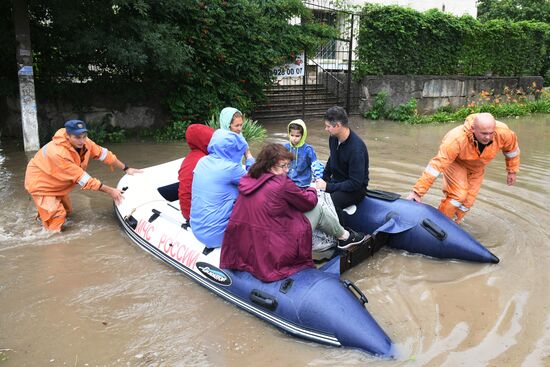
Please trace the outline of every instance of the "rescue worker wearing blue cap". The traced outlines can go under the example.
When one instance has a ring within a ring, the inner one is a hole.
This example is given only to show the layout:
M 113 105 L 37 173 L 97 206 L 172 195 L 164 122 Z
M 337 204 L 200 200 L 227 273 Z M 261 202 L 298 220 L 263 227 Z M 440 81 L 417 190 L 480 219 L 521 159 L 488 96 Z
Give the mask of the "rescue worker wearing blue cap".
M 70 120 L 65 123 L 65 127 L 58 130 L 50 142 L 43 146 L 28 163 L 25 178 L 25 187 L 32 197 L 45 230 L 60 231 L 66 220 L 67 214 L 72 211 L 72 205 L 68 194 L 79 184 L 81 189 L 106 192 L 117 204 L 123 199 L 122 190 L 105 185 L 86 172 L 87 167 L 90 159 L 99 160 L 112 168 L 116 167 L 130 175 L 141 172 L 141 170 L 130 167 L 123 163 L 111 152 L 105 148 L 98 145 L 87 137 L 87 130 L 85 122 L 80 120 Z

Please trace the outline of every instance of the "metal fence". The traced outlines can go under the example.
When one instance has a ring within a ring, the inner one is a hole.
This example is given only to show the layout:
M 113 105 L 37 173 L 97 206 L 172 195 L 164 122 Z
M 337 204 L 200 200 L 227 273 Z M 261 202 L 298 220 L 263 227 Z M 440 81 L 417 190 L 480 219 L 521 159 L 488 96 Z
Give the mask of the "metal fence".
M 355 31 L 357 28 L 358 15 L 353 12 L 336 8 L 328 0 L 310 0 L 304 2 L 305 6 L 312 10 L 315 21 L 335 27 L 338 33 L 336 37 L 330 40 L 316 51 L 315 57 L 306 61 L 307 68 L 306 74 L 303 79 L 303 84 L 322 84 L 336 95 L 338 100 L 343 104 L 347 111 L 350 111 L 351 103 L 351 94 Z
M 329 25 L 337 30 L 336 35 L 316 50 L 305 50 L 304 55 L 300 59 L 300 64 L 294 65 L 293 71 L 288 65 L 283 68 L 278 68 L 276 72 L 278 77 L 275 83 L 266 89 L 270 95 L 292 94 L 292 104 L 289 100 L 285 111 L 283 97 L 275 97 L 255 112 L 259 115 L 268 113 L 266 109 L 276 109 L 283 114 L 300 113 L 302 117 L 317 113 L 328 105 L 339 105 L 345 107 L 349 113 L 357 104 L 352 105 L 352 78 L 355 38 L 359 17 L 356 13 L 334 7 L 330 0 L 304 0 L 304 5 L 310 9 L 313 15 L 313 21 Z M 304 24 L 307 20 L 296 17 L 291 20 L 291 24 Z M 299 68 L 302 76 L 294 76 Z M 304 65 L 303 69 L 296 65 Z

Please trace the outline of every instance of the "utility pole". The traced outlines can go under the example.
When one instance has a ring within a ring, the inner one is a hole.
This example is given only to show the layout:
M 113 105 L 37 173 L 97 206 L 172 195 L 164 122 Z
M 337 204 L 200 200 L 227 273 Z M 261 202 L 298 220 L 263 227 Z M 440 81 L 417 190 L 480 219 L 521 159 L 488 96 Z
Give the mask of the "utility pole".
M 13 16 L 17 46 L 16 53 L 20 98 L 22 125 L 25 151 L 35 151 L 40 148 L 38 128 L 37 111 L 33 72 L 30 31 L 28 16 L 27 0 L 13 0 Z

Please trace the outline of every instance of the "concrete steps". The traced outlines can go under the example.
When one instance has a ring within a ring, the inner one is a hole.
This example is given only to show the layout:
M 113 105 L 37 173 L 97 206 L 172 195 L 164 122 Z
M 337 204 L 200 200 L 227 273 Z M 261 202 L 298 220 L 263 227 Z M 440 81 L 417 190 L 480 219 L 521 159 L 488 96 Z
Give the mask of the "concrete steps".
M 266 89 L 265 93 L 267 100 L 263 103 L 257 105 L 255 110 L 252 114 L 253 120 L 266 121 L 284 121 L 288 122 L 293 119 L 302 118 L 302 114 L 304 89 L 302 85 L 295 85 L 291 86 L 273 86 Z M 342 96 L 338 98 L 327 90 L 322 84 L 305 85 L 305 117 L 322 117 L 328 108 L 341 104 L 343 100 Z

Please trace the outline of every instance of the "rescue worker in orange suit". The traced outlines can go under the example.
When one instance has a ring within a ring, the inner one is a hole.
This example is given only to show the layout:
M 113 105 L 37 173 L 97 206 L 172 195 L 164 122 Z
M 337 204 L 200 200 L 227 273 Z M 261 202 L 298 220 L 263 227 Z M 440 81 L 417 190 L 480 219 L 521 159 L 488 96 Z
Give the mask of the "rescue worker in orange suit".
M 70 120 L 65 123 L 65 127 L 58 130 L 51 141 L 42 147 L 28 163 L 25 178 L 25 188 L 31 195 L 44 228 L 51 231 L 60 231 L 68 213 L 72 212 L 72 207 L 69 194 L 77 183 L 82 189 L 106 192 L 117 204 L 123 199 L 122 190 L 110 187 L 91 177 L 86 171 L 90 159 L 99 160 L 108 165 L 116 167 L 131 175 L 142 171 L 141 170 L 129 167 L 123 163 L 111 152 L 95 143 L 87 137 L 86 123 L 79 120 Z
M 421 177 L 414 186 L 408 198 L 419 202 L 432 185 L 439 174 L 443 173 L 443 190 L 445 197 L 440 201 L 439 209 L 442 213 L 459 224 L 473 205 L 482 183 L 484 177 L 485 167 L 497 154 L 500 149 L 504 153 L 507 173 L 507 185 L 511 186 L 515 184 L 520 162 L 520 153 L 516 134 L 503 123 L 498 121 L 489 113 L 470 114 L 466 119 L 464 124 L 453 129 L 446 134 L 440 146 L 438 154 L 429 162 Z

